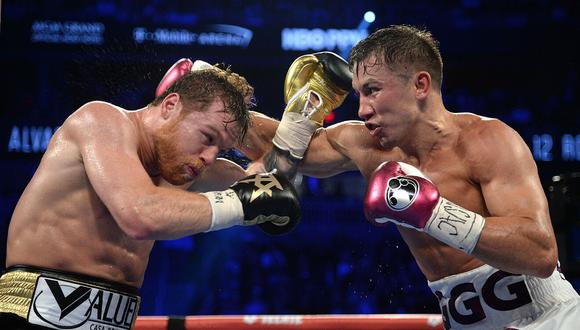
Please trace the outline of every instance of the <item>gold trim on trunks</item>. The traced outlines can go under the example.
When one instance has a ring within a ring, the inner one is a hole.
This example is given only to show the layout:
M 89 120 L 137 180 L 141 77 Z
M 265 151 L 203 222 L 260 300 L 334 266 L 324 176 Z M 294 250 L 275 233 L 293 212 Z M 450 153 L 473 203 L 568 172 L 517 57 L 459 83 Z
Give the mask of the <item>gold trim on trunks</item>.
M 33 292 L 35 288 L 36 281 L 40 274 L 21 271 L 13 271 L 5 274 L 0 277 L 0 312 L 13 313 L 18 315 L 23 318 L 27 318 Z

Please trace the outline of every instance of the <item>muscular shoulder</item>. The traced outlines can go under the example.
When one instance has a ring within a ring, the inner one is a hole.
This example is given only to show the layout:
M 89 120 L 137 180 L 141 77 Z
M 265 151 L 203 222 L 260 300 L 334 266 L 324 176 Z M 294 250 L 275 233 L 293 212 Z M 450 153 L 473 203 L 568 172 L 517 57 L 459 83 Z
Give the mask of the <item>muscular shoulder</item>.
M 478 116 L 471 114 L 458 114 L 460 122 L 461 130 L 458 145 L 473 173 L 478 177 L 484 178 L 486 173 L 493 173 L 493 170 L 497 170 L 508 171 L 516 168 L 516 164 L 533 161 L 528 147 L 519 134 L 512 128 L 503 122 L 497 119 Z
M 128 122 L 128 118 L 124 110 L 110 103 L 99 101 L 94 101 L 86 103 L 68 117 L 66 122 L 74 122 L 75 124 L 96 125 L 117 123 L 121 125 L 125 122 Z
M 107 102 L 93 101 L 85 104 L 67 118 L 62 127 L 68 133 L 77 138 L 81 139 L 94 137 L 96 135 L 106 138 L 107 136 L 113 138 L 117 136 L 130 135 L 133 130 L 133 126 L 125 110 Z
M 496 152 L 501 149 L 508 149 L 520 146 L 522 141 L 518 133 L 512 128 L 498 119 L 473 115 L 474 114 L 457 114 L 464 117 L 460 119 L 461 132 L 459 142 L 465 149 L 468 153 L 472 152 L 479 153 L 487 151 L 492 152 Z

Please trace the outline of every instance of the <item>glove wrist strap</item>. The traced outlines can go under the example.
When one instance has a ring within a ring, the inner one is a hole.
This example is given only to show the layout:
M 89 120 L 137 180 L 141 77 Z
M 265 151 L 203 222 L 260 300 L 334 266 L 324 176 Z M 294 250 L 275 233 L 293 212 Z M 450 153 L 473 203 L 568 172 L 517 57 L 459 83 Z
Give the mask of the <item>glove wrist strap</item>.
M 291 156 L 298 159 L 302 159 L 312 136 L 318 127 L 315 123 L 298 113 L 292 112 L 285 112 L 275 134 L 273 140 L 273 144 L 280 149 L 289 152 Z
M 215 191 L 202 193 L 209 201 L 211 206 L 212 212 L 211 224 L 209 229 L 204 232 L 214 231 L 242 224 L 244 217 L 243 207 L 241 202 L 236 193 L 231 188 L 224 191 Z
M 485 223 L 485 218 L 474 212 L 465 209 L 441 197 L 434 210 L 433 214 L 424 229 L 426 233 L 435 238 L 450 246 L 463 251 L 469 255 L 472 253 L 479 239 Z

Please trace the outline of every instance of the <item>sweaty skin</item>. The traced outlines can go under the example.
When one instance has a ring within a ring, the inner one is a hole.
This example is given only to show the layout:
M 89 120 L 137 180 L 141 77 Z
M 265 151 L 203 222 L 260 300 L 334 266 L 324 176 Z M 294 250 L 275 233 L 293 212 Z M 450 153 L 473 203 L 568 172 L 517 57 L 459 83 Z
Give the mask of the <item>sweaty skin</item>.
M 105 102 L 89 102 L 69 117 L 54 135 L 38 168 L 19 201 L 11 219 L 8 237 L 6 266 L 22 264 L 85 274 L 128 285 L 140 287 L 154 240 L 181 237 L 208 230 L 211 220 L 211 208 L 206 197 L 183 190 L 201 191 L 210 188 L 224 188 L 234 181 L 244 176 L 244 171 L 233 163 L 215 158 L 220 149 L 234 146 L 234 125 L 223 126 L 229 116 L 223 109 L 223 103 L 217 97 L 204 112 L 193 110 L 180 120 L 176 120 L 184 106 L 178 94 L 172 93 L 158 106 L 152 106 L 135 111 L 128 111 Z M 169 145 L 159 141 L 173 142 Z M 159 142 L 156 149 L 154 141 Z
M 397 227 L 426 278 L 431 281 L 473 269 L 485 263 L 508 272 L 546 277 L 551 274 L 557 264 L 557 248 L 548 210 L 548 204 L 539 179 L 536 166 L 528 147 L 516 132 L 500 121 L 467 113 L 451 113 L 444 108 L 440 92 L 434 89 L 429 73 L 422 71 L 410 73 L 408 81 L 401 78 L 371 57 L 354 72 L 353 87 L 359 96 L 359 115 L 364 121 L 348 121 L 317 130 L 298 169 L 307 176 L 326 177 L 347 171 L 358 170 L 367 181 L 377 166 L 386 161 L 401 161 L 417 167 L 436 185 L 443 197 L 486 218 L 485 226 L 473 254 L 469 255 L 444 244 L 424 233 L 401 226 Z M 278 121 L 262 116 L 254 116 L 256 123 L 247 140 L 248 154 L 253 157 L 266 155 L 262 160 L 268 169 L 268 163 L 287 163 L 287 155 L 274 151 L 268 143 L 275 134 Z

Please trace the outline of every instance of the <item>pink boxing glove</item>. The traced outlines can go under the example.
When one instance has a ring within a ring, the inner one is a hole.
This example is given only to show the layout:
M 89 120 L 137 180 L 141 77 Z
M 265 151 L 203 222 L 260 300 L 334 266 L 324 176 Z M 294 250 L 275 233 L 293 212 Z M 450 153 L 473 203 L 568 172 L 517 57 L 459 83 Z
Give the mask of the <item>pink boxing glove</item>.
M 167 90 L 174 82 L 187 73 L 190 72 L 193 66 L 193 62 L 189 59 L 185 58 L 182 58 L 172 65 L 168 71 L 165 74 L 159 83 L 156 89 L 155 96 L 157 97 Z
M 172 65 L 168 71 L 165 74 L 159 83 L 156 89 L 155 96 L 157 97 L 162 94 L 176 81 L 187 73 L 192 71 L 205 69 L 214 67 L 205 61 L 197 60 L 194 62 L 187 58 L 182 58 Z
M 378 166 L 370 178 L 364 202 L 364 210 L 366 218 L 372 223 L 380 226 L 390 222 L 424 232 L 450 246 L 471 254 L 477 243 L 484 226 L 485 220 L 481 215 L 465 209 L 440 196 L 438 189 L 425 175 L 416 168 L 408 164 L 400 162 L 385 162 Z

